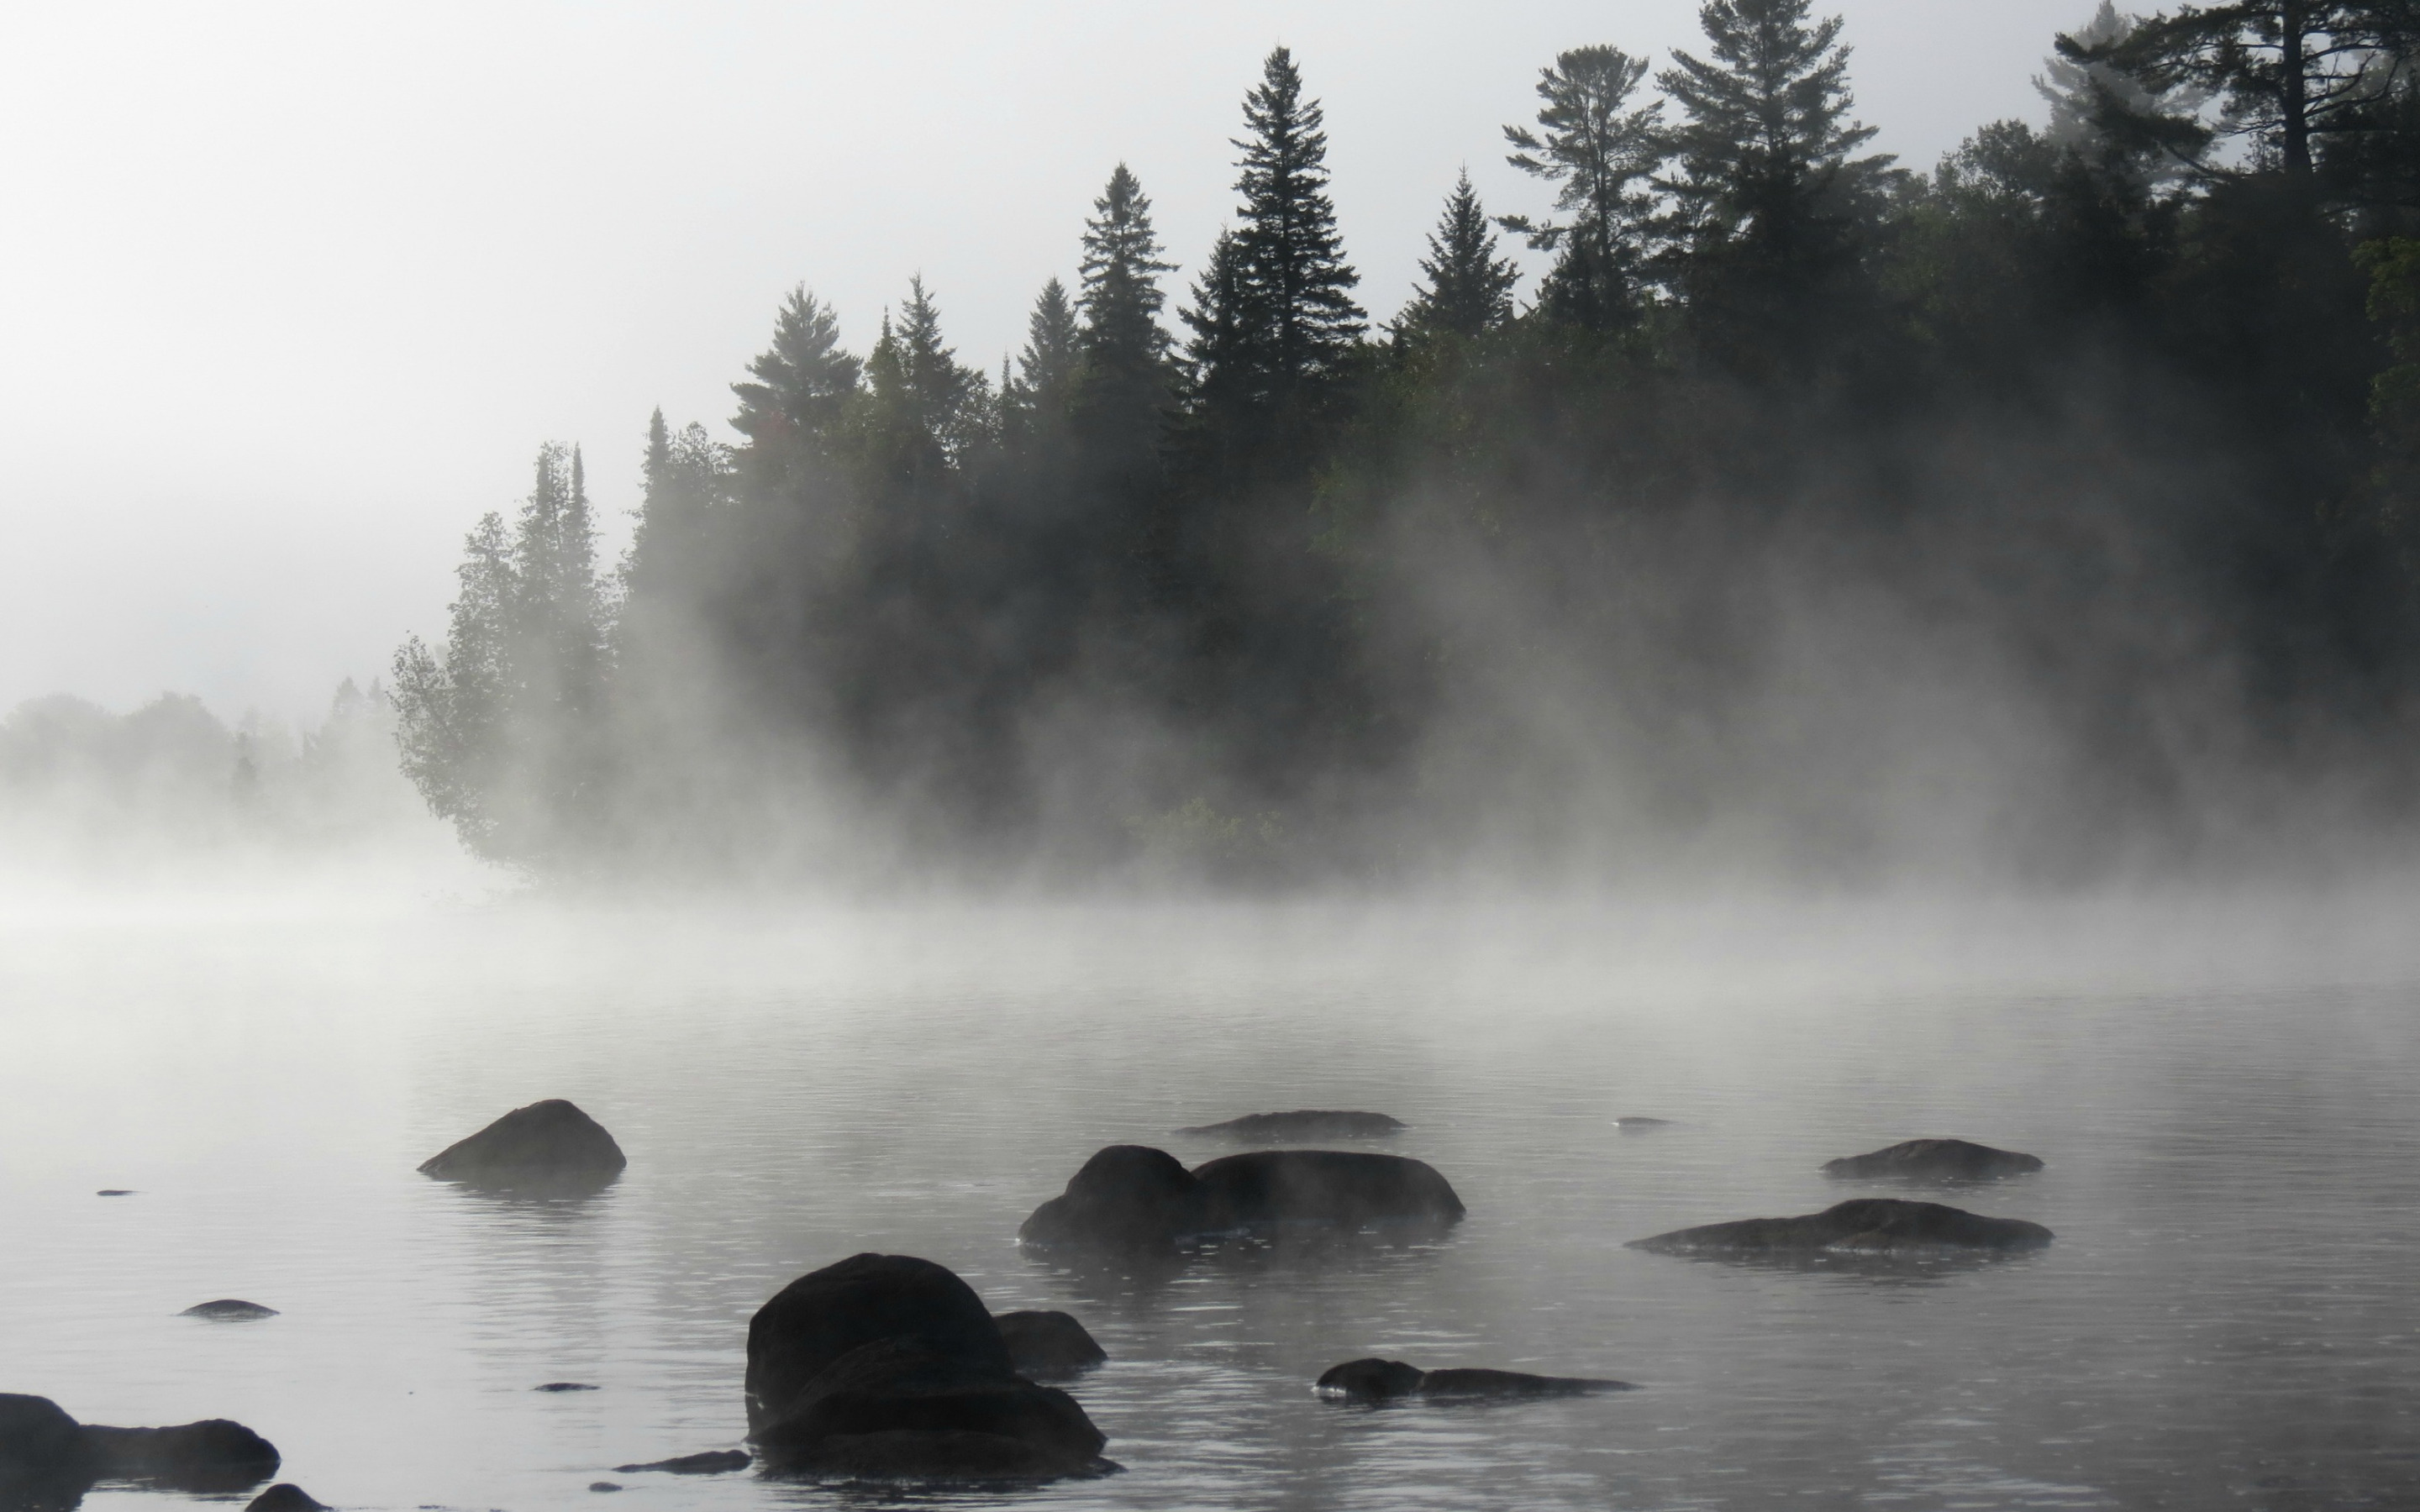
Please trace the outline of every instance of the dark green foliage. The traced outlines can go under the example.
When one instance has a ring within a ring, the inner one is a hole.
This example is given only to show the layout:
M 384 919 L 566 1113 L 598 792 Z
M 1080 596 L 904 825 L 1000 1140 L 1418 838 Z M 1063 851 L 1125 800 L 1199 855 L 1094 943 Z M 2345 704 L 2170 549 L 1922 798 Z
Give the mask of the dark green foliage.
M 1516 266 L 1497 255 L 1497 242 L 1466 172 L 1462 173 L 1428 241 L 1429 255 L 1419 262 L 1424 282 L 1393 324 L 1399 339 L 1416 342 L 1441 336 L 1468 340 L 1503 325 L 1513 315 L 1512 291 L 1520 279 Z
M 1518 150 L 1507 160 L 1514 166 L 1559 185 L 1557 208 L 1571 217 L 1560 224 L 1508 215 L 1501 224 L 1528 238 L 1530 247 L 1560 253 L 1540 294 L 1540 307 L 1554 317 L 1588 330 L 1606 332 L 1628 324 L 1637 316 L 1637 285 L 1654 199 L 1644 188 L 1666 156 L 1659 100 L 1630 108 L 1634 94 L 1648 71 L 1648 63 L 1607 45 L 1565 51 L 1540 77 L 1538 131 L 1508 125 L 1504 135 Z

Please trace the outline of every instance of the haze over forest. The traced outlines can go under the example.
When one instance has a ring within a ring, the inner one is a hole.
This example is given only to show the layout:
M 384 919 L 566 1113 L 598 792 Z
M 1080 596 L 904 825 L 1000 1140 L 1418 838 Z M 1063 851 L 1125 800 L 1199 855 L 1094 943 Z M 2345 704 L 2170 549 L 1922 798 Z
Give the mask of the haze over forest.
M 1209 247 L 1168 247 L 1145 181 L 1121 163 L 1068 234 L 1074 275 L 1035 291 L 1022 349 L 1001 368 L 960 355 L 946 290 L 907 268 L 872 344 L 853 350 L 807 269 L 721 415 L 634 416 L 628 443 L 538 444 L 526 501 L 472 532 L 450 621 L 403 647 L 390 675 L 407 775 L 475 853 L 551 874 L 1081 880 L 1156 872 L 1253 882 L 1403 879 L 1469 868 L 1541 880 L 1748 873 L 1821 880 L 1948 874 L 2049 883 L 2387 862 L 2409 838 L 2420 591 L 2411 499 L 2420 442 L 2420 2 L 2235 4 L 2133 19 L 2107 8 L 2055 44 L 2035 119 L 1986 122 L 1936 165 L 1894 161 L 1859 114 L 1842 24 L 1803 0 L 1712 0 L 1695 43 L 1653 55 L 1617 36 L 1542 59 L 1529 111 L 1470 156 L 1507 154 L 1538 192 L 1518 207 L 1483 204 L 1466 177 L 1443 195 L 1409 304 L 1365 286 L 1337 224 L 1318 57 L 1277 47 L 1237 90 L 1233 215 Z M 636 465 L 643 503 L 628 553 L 606 560 L 588 475 Z

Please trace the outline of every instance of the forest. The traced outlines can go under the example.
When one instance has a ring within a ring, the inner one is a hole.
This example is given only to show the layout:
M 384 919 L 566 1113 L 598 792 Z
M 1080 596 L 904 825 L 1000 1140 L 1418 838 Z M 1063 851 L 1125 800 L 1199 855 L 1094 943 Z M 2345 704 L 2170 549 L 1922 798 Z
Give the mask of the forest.
M 1975 875 L 2057 885 L 2167 871 L 2344 863 L 2409 832 L 2420 621 L 2420 0 L 2242 0 L 2133 17 L 2108 6 L 2044 46 L 2041 120 L 1989 122 L 1927 172 L 1879 153 L 1855 112 L 1844 25 L 1800 0 L 1707 0 L 1701 45 L 1660 60 L 1579 45 L 1508 85 L 1503 152 L 1537 187 L 1529 207 L 1482 207 L 1466 176 L 1442 199 L 1410 301 L 1373 313 L 1336 226 L 1313 61 L 1276 48 L 1243 97 L 1230 225 L 1181 277 L 1135 174 L 1115 166 L 1071 242 L 1075 276 L 1037 291 L 1023 350 L 994 374 L 954 354 L 936 291 L 910 278 L 868 352 L 844 350 L 834 311 L 800 285 L 735 389 L 729 435 L 653 416 L 639 450 L 644 500 L 627 555 L 602 564 L 580 449 L 541 447 L 526 501 L 471 532 L 443 637 L 399 650 L 391 685 L 405 772 L 475 853 L 551 875 L 956 877 L 1067 885 L 1161 874 L 1243 885 L 1395 880 L 1472 871 L 1532 880 Z M 1507 253 L 1516 241 L 1547 256 L 1528 288 Z

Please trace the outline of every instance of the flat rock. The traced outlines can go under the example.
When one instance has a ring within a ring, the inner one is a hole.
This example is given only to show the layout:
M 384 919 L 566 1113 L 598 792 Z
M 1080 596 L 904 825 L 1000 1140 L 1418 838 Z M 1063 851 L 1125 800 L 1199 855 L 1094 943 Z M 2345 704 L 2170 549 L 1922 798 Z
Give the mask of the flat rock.
M 1070 1180 L 1063 1194 L 1040 1205 L 1020 1228 L 1020 1241 L 1040 1247 L 1067 1246 L 1164 1249 L 1190 1237 L 1264 1227 L 1307 1225 L 1351 1228 L 1392 1222 L 1450 1223 L 1464 1216 L 1465 1207 L 1444 1177 L 1424 1163 L 1404 1157 L 1359 1151 L 1264 1150 L 1221 1157 L 1187 1172 L 1172 1156 L 1146 1147 L 1115 1145 L 1099 1151 Z
M 588 1383 L 564 1381 L 543 1383 L 531 1389 L 536 1392 L 547 1393 L 565 1393 L 597 1391 L 600 1387 Z
M 1334 1366 L 1318 1378 L 1317 1390 L 1325 1396 L 1351 1401 L 1370 1402 L 1414 1397 L 1447 1400 L 1493 1400 L 1580 1396 L 1637 1389 L 1630 1383 L 1606 1379 L 1552 1377 L 1487 1368 L 1448 1368 L 1425 1372 L 1404 1363 L 1371 1357 Z
M 1370 1112 L 1329 1110 L 1298 1110 L 1248 1115 L 1218 1123 L 1175 1130 L 1176 1134 L 1248 1142 L 1288 1142 L 1300 1140 L 1391 1136 L 1407 1126 L 1390 1116 Z
M 753 1457 L 745 1451 L 728 1450 L 704 1452 L 650 1462 L 614 1466 L 615 1473 L 628 1474 L 653 1472 L 679 1474 L 711 1474 L 745 1470 L 753 1463 Z
M 294 1484 L 282 1482 L 270 1486 L 246 1504 L 244 1512 L 330 1512 L 326 1506 Z
M 101 1189 L 96 1192 L 96 1196 L 103 1197 L 118 1197 L 136 1194 L 132 1189 Z
M 1025 1310 L 997 1315 L 995 1320 L 1010 1351 L 1013 1369 L 1018 1374 L 1032 1380 L 1064 1379 L 1098 1365 L 1108 1359 L 1106 1352 L 1075 1318 L 1063 1311 Z
M 193 1317 L 223 1321 L 249 1320 L 279 1316 L 278 1310 L 240 1299 L 217 1299 L 184 1309 L 177 1316 Z
M 1756 1218 L 1687 1228 L 1628 1242 L 1628 1247 L 1666 1254 L 1762 1255 L 1805 1255 L 1829 1252 L 1883 1255 L 1920 1254 L 1931 1251 L 2012 1252 L 2039 1248 L 2053 1242 L 2053 1231 L 2031 1222 L 1980 1215 L 1945 1205 L 1891 1198 L 1862 1198 L 1839 1203 L 1819 1213 L 1782 1218 Z
M 1615 1122 L 1619 1130 L 1625 1133 L 1648 1133 L 1671 1127 L 1673 1121 L 1657 1118 L 1638 1116 L 1628 1116 L 1616 1119 Z
M 476 1183 L 505 1184 L 520 1180 L 566 1181 L 600 1180 L 622 1171 L 628 1161 L 612 1135 L 574 1103 L 554 1098 L 516 1109 L 421 1164 L 419 1172 L 435 1178 Z
M 2041 1171 L 2044 1162 L 2030 1154 L 2005 1150 L 1955 1138 L 1926 1138 L 1912 1140 L 1860 1155 L 1831 1160 L 1822 1167 L 1825 1174 L 1838 1178 L 1864 1179 L 1891 1178 L 1913 1180 L 1983 1180 Z
M 945 1268 L 917 1257 L 865 1254 L 799 1278 L 759 1309 L 749 1327 L 746 1389 L 752 1437 L 772 1471 L 813 1475 L 919 1479 L 1038 1479 L 1098 1473 L 1106 1440 L 1071 1396 L 1017 1375 L 1003 1333 L 970 1287 Z

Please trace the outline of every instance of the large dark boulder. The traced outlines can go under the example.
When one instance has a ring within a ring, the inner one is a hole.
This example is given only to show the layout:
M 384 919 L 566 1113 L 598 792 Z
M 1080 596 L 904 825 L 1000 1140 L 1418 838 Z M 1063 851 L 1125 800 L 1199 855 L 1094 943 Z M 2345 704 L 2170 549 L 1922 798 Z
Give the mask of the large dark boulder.
M 254 1320 L 279 1316 L 278 1310 L 241 1299 L 218 1299 L 183 1309 L 178 1316 L 200 1318 L 217 1321 L 236 1321 Z
M 46 1397 L 0 1393 L 0 1494 L 25 1504 L 71 1504 L 84 1489 L 101 1479 L 141 1480 L 174 1489 L 207 1492 L 244 1489 L 272 1475 L 281 1461 L 274 1446 L 246 1427 L 225 1420 L 207 1420 L 176 1427 L 130 1428 L 80 1424 Z
M 1213 1124 L 1178 1129 L 1174 1133 L 1183 1135 L 1260 1143 L 1280 1143 L 1306 1140 L 1391 1136 L 1406 1126 L 1390 1116 L 1370 1112 L 1329 1110 L 1296 1110 L 1249 1115 Z
M 2040 1171 L 2044 1162 L 2030 1154 L 2001 1149 L 1955 1138 L 1927 1138 L 1912 1140 L 1861 1155 L 1833 1159 L 1822 1167 L 1824 1173 L 1835 1178 L 1928 1180 L 1984 1180 Z
M 1041 1247 L 1165 1248 L 1188 1237 L 1258 1227 L 1300 1225 L 1351 1227 L 1393 1221 L 1453 1222 L 1464 1215 L 1465 1206 L 1443 1177 L 1424 1163 L 1405 1157 L 1357 1151 L 1264 1150 L 1221 1157 L 1187 1172 L 1171 1155 L 1142 1147 L 1118 1145 L 1097 1152 L 1069 1182 L 1064 1194 L 1041 1204 L 1020 1228 L 1020 1241 Z
M 1010 1352 L 1015 1372 L 1032 1380 L 1063 1379 L 1076 1375 L 1106 1362 L 1108 1355 L 1078 1320 L 1063 1311 L 1025 1310 L 998 1315 L 995 1319 Z
M 244 1512 L 332 1512 L 325 1505 L 297 1485 L 281 1482 L 267 1488 L 245 1505 Z
M 970 1287 L 945 1268 L 915 1257 L 867 1254 L 799 1278 L 761 1308 L 750 1324 L 746 1390 L 752 1437 L 772 1470 L 830 1475 L 918 1478 L 1045 1478 L 1098 1472 L 1106 1440 L 1070 1396 L 1017 1376 L 1002 1332 Z
M 2052 1230 L 2031 1222 L 1976 1214 L 1945 1205 L 1891 1198 L 1863 1198 L 1839 1203 L 1819 1213 L 1783 1218 L 1758 1218 L 1691 1227 L 1628 1242 L 1628 1247 L 1658 1253 L 1684 1255 L 1808 1255 L 1828 1252 L 1878 1255 L 1912 1255 L 1933 1251 L 2013 1252 L 2041 1247 L 2054 1240 Z
M 484 1184 L 509 1184 L 518 1181 L 565 1181 L 601 1180 L 622 1171 L 628 1161 L 612 1135 L 575 1104 L 564 1100 L 551 1099 L 518 1108 L 423 1163 L 419 1172 L 441 1179 Z
M 1551 1377 L 1487 1368 L 1449 1368 L 1424 1372 L 1404 1363 L 1372 1357 L 1334 1366 L 1321 1376 L 1316 1384 L 1321 1395 L 1350 1401 L 1372 1402 L 1416 1396 L 1445 1400 L 1493 1400 L 1575 1396 L 1637 1389 L 1628 1382 L 1605 1379 Z

